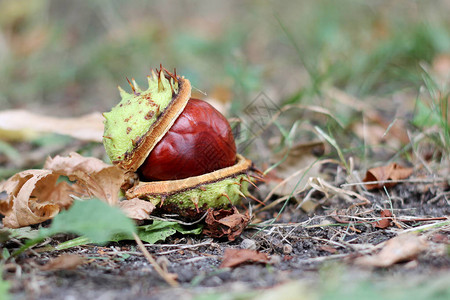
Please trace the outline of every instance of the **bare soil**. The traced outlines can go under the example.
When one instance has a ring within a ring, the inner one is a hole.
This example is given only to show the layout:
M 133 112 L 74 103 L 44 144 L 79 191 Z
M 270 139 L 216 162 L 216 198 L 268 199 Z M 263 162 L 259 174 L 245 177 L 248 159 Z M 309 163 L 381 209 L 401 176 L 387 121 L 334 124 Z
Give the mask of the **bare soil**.
M 371 204 L 351 207 L 346 201 L 339 199 L 320 200 L 323 195 L 318 194 L 321 204 L 312 215 L 307 215 L 291 201 L 275 223 L 267 226 L 250 226 L 236 241 L 218 240 L 203 236 L 188 236 L 176 235 L 169 238 L 163 243 L 148 246 L 148 250 L 154 255 L 160 265 L 171 273 L 177 274 L 178 288 L 170 288 L 157 274 L 133 242 L 125 243 L 112 243 L 103 247 L 92 245 L 77 247 L 64 251 L 39 253 L 30 250 L 16 259 L 16 264 L 5 265 L 5 279 L 12 281 L 12 294 L 14 299 L 190 299 L 213 293 L 238 293 L 242 298 L 255 296 L 255 292 L 294 280 L 301 280 L 310 284 L 313 289 L 322 286 L 330 263 L 335 271 L 341 269 L 350 282 L 361 280 L 373 281 L 408 278 L 408 281 L 443 277 L 448 276 L 450 269 L 450 257 L 448 252 L 435 250 L 449 248 L 450 238 L 448 227 L 425 232 L 430 248 L 415 259 L 386 268 L 369 268 L 355 265 L 353 260 L 371 251 L 370 248 L 395 236 L 403 230 L 435 221 L 405 222 L 406 217 L 426 218 L 450 216 L 450 206 L 445 197 L 436 197 L 441 193 L 450 191 L 447 183 L 433 184 L 420 184 L 404 183 L 389 189 L 389 200 L 384 191 L 365 192 Z M 225 248 L 253 248 L 271 255 L 270 264 L 246 264 L 233 268 L 219 268 Z M 39 267 L 62 253 L 74 253 L 86 259 L 86 263 L 73 270 L 43 271 Z M 392 225 L 384 229 L 376 228 L 371 221 L 360 223 L 358 218 L 379 216 L 380 209 L 392 209 L 397 219 Z M 280 211 L 281 205 L 256 215 L 260 219 L 276 215 Z M 52 239 L 51 244 L 56 244 L 72 237 L 64 236 Z M 18 247 L 11 240 L 7 247 Z

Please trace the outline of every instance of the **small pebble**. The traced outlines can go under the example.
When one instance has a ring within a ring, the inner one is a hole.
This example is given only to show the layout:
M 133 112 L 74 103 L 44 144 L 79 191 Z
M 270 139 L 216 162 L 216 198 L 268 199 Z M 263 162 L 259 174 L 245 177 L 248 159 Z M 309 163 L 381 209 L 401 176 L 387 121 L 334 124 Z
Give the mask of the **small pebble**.
M 289 244 L 284 244 L 283 247 L 283 253 L 287 255 L 288 254 L 292 253 L 293 249 L 293 247 Z
M 241 243 L 240 245 L 242 249 L 246 249 L 255 250 L 257 249 L 255 241 L 250 239 L 244 239 Z

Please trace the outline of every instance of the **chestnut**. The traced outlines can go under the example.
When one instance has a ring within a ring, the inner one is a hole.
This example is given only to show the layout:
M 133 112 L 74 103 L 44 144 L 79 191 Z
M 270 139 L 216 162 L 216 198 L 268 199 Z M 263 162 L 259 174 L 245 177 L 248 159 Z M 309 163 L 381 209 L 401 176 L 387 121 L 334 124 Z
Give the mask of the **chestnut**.
M 137 172 L 139 180 L 134 186 L 126 190 L 125 194 L 128 199 L 138 198 L 150 201 L 164 211 L 178 213 L 181 217 L 194 218 L 205 212 L 209 208 L 220 208 L 237 204 L 242 197 L 252 197 L 248 191 L 248 186 L 255 181 L 254 169 L 251 161 L 236 153 L 236 147 L 231 128 L 226 118 L 209 104 L 202 100 L 191 98 L 191 86 L 189 80 L 168 71 L 162 67 L 158 70 L 152 70 L 152 75 L 148 77 L 149 89 L 143 90 L 137 85 L 134 79 L 129 83 L 134 93 L 127 93 L 119 87 L 122 100 L 109 112 L 103 114 L 105 118 L 104 144 L 106 152 L 113 163 L 130 172 Z
M 138 170 L 139 177 L 144 181 L 157 180 L 166 180 L 181 179 L 204 174 L 220 169 L 234 165 L 236 161 L 236 147 L 231 128 L 226 118 L 212 106 L 206 102 L 198 99 L 191 98 L 182 112 L 170 129 L 158 143 Z

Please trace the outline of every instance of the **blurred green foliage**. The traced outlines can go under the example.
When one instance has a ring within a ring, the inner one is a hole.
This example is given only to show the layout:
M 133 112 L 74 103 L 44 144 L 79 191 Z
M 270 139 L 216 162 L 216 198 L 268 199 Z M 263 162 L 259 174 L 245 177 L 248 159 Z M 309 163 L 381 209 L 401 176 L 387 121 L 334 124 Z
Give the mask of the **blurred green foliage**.
M 142 84 L 150 69 L 162 63 L 168 68 L 177 67 L 179 73 L 188 76 L 196 88 L 212 94 L 218 86 L 231 90 L 232 109 L 238 110 L 261 90 L 276 89 L 276 100 L 281 103 L 295 93 L 315 86 L 316 92 L 324 85 L 336 86 L 356 95 L 389 93 L 404 87 L 416 87 L 421 81 L 419 63 L 431 63 L 436 54 L 450 52 L 450 25 L 448 1 L 334 1 L 330 0 L 277 2 L 273 1 L 182 1 L 177 3 L 154 1 L 93 1 L 18 0 L 14 1 L 0 1 L 0 77 L 0 103 L 2 108 L 29 107 L 66 115 L 78 114 L 92 110 L 107 110 L 118 101 L 117 84 L 126 86 L 125 77 L 134 77 Z

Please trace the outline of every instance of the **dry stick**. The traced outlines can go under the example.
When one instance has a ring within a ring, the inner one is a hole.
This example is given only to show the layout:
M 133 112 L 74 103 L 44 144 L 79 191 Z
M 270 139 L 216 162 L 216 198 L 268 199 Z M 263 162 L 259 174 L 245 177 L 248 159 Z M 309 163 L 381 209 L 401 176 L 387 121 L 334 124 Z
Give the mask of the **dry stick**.
M 164 255 L 179 251 L 181 250 L 179 249 L 189 249 L 198 248 L 199 246 L 210 245 L 212 242 L 212 240 L 210 240 L 204 243 L 202 243 L 191 245 L 187 245 L 181 246 L 176 249 L 168 250 L 167 251 L 158 253 L 158 255 Z M 145 245 L 148 246 L 150 245 Z
M 197 220 L 193 222 L 184 222 L 180 220 L 176 219 L 172 219 L 167 217 L 166 218 L 162 218 L 154 216 L 148 216 L 151 218 L 149 219 L 165 221 L 175 222 L 182 225 L 186 225 L 188 226 L 196 224 L 200 222 L 207 216 L 208 212 L 205 212 L 203 216 Z
M 177 287 L 179 286 L 178 282 L 173 279 L 170 275 L 170 274 L 166 272 L 160 267 L 152 256 L 147 250 L 141 240 L 136 233 L 133 233 L 133 236 L 140 250 L 141 250 L 145 257 L 154 268 L 159 275 L 171 286 L 173 287 Z
M 375 181 L 361 182 L 353 183 L 341 184 L 341 187 L 351 186 L 364 185 L 371 184 L 398 183 L 433 183 L 444 182 L 448 179 L 442 178 L 436 178 L 434 179 L 415 179 L 395 180 L 389 180 Z
M 207 240 L 201 243 L 189 245 L 173 244 L 144 244 L 144 246 L 148 247 L 171 248 L 177 248 L 177 250 L 184 249 L 193 248 L 201 246 L 209 245 L 213 243 L 213 239 L 207 239 Z
M 445 200 L 445 196 L 448 195 L 450 195 L 450 192 L 442 192 L 444 193 L 439 193 L 434 197 L 430 199 L 426 202 L 431 203 L 437 202 L 442 196 Z

